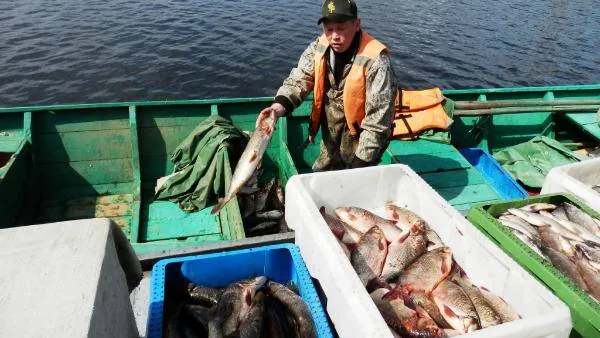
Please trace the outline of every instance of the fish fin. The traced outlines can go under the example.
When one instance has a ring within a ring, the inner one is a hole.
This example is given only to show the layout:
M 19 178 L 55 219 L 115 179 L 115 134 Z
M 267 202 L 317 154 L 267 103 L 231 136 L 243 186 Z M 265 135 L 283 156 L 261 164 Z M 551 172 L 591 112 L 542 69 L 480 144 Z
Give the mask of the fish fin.
M 255 151 L 254 151 L 249 161 L 250 162 L 254 162 L 256 159 L 257 161 L 258 155 L 259 154 Z

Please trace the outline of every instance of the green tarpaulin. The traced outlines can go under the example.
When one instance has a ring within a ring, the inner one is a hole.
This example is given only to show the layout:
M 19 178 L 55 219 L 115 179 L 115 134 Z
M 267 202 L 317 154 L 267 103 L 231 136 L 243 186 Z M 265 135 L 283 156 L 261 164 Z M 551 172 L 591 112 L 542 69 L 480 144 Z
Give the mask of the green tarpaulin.
M 557 141 L 543 136 L 538 136 L 527 142 L 516 145 L 498 152 L 494 154 L 494 158 L 515 178 L 527 186 L 533 188 L 542 188 L 545 177 L 552 168 L 558 166 L 577 162 L 587 157 L 574 153 Z
M 173 152 L 170 159 L 174 164 L 174 172 L 158 188 L 155 194 L 155 200 L 167 200 L 179 203 L 181 209 L 188 212 L 200 210 L 206 207 L 208 199 L 216 200 L 216 196 L 221 196 L 225 194 L 225 180 L 224 171 L 226 158 L 225 151 L 229 149 L 229 154 L 235 158 L 238 152 L 243 151 L 247 137 L 228 120 L 218 116 L 212 116 L 200 123 L 194 130 Z

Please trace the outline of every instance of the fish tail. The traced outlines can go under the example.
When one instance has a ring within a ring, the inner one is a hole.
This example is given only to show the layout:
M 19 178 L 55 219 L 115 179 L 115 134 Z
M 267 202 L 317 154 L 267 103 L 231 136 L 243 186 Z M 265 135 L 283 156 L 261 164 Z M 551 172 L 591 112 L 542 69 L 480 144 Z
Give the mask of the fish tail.
M 228 201 L 228 199 L 221 199 L 218 204 L 213 207 L 211 211 L 211 214 L 214 215 L 220 212 L 220 211 L 225 205 Z

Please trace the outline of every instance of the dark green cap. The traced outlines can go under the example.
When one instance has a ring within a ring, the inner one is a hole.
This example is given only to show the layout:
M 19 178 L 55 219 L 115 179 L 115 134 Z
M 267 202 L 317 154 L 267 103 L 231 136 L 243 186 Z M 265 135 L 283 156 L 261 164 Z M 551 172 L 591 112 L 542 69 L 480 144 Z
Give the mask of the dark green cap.
M 355 19 L 357 18 L 357 6 L 354 0 L 325 0 L 322 6 L 322 17 L 318 20 L 318 24 L 319 24 L 326 19 L 334 21 L 345 21 Z

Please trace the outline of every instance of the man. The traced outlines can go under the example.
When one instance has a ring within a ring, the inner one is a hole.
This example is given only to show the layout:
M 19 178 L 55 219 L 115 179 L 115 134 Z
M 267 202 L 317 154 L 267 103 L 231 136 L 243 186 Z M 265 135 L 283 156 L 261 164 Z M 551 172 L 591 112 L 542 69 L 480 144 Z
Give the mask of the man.
M 326 0 L 322 7 L 322 17 L 318 20 L 318 24 L 323 24 L 323 35 L 309 45 L 300 58 L 297 68 L 293 69 L 278 91 L 272 105 L 261 112 L 257 120 L 257 127 L 266 116 L 275 119 L 289 113 L 303 102 L 310 92 L 314 91 L 313 109 L 310 120 L 309 141 L 311 142 L 321 126 L 323 139 L 320 149 L 320 154 L 313 166 L 313 171 L 320 171 L 363 167 L 377 164 L 388 145 L 392 129 L 394 101 L 396 91 L 395 78 L 386 47 L 361 30 L 355 0 Z

